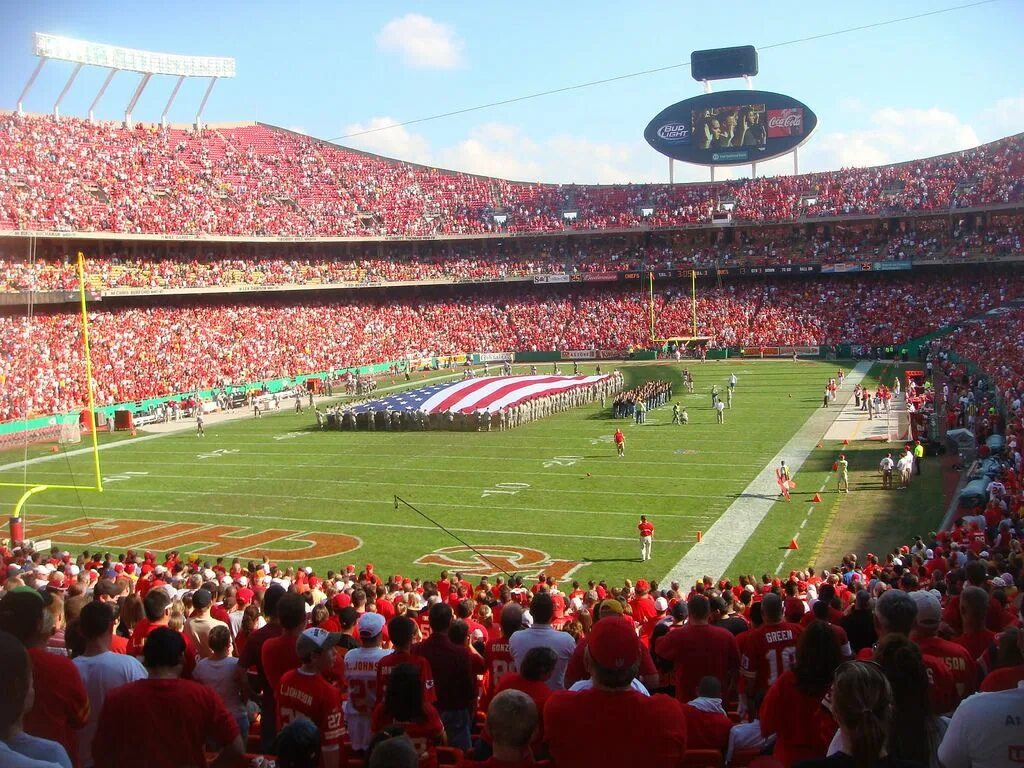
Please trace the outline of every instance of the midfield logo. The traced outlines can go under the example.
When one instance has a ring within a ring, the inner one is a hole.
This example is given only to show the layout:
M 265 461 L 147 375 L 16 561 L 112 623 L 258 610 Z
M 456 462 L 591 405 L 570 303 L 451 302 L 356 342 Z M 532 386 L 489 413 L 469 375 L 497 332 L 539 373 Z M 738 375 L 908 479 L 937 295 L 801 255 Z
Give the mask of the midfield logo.
M 416 565 L 435 566 L 468 574 L 491 577 L 505 573 L 534 577 L 542 573 L 559 580 L 566 578 L 586 562 L 553 559 L 545 552 L 531 548 L 501 545 L 481 545 L 476 547 L 480 554 L 462 545 L 438 549 L 415 560 Z

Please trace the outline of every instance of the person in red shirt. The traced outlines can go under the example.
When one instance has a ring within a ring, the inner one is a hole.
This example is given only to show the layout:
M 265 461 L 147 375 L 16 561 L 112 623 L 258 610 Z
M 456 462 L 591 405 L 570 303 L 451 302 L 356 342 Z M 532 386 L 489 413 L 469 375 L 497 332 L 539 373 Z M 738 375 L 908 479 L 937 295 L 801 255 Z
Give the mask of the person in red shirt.
M 676 698 L 684 704 L 695 697 L 700 680 L 707 675 L 715 676 L 725 692 L 733 689 L 740 663 L 739 651 L 735 636 L 727 630 L 709 625 L 710 605 L 708 598 L 701 594 L 694 594 L 687 602 L 689 620 L 686 625 L 673 629 L 656 641 L 654 650 L 660 658 L 673 662 Z
M 321 768 L 338 768 L 341 764 L 341 745 L 344 733 L 344 721 L 341 691 L 326 680 L 323 674 L 334 668 L 336 663 L 336 647 L 343 637 L 340 633 L 331 633 L 316 627 L 303 630 L 296 643 L 296 650 L 301 660 L 301 666 L 284 674 L 275 692 L 276 720 L 284 730 L 293 722 L 304 718 L 313 722 L 319 730 L 322 755 Z
M 392 725 L 400 726 L 412 742 L 420 758 L 420 766 L 436 766 L 435 748 L 444 742 L 444 726 L 435 707 L 423 698 L 423 686 L 418 665 L 406 663 L 395 666 L 389 677 L 388 693 L 375 705 L 371 719 L 371 732 L 376 733 Z
M 955 633 L 960 634 L 963 630 L 960 608 L 960 595 L 953 595 L 946 604 L 941 618 Z M 974 586 L 984 589 L 987 581 L 987 568 L 985 564 L 973 559 L 964 566 L 964 574 L 966 578 L 967 585 Z M 1004 616 L 1004 609 L 996 599 L 990 596 L 988 607 L 985 617 L 985 627 L 991 631 L 999 631 L 1003 628 Z
M 522 691 L 508 689 L 495 696 L 487 710 L 487 730 L 491 740 L 492 756 L 484 761 L 465 761 L 460 765 L 465 768 L 532 768 L 536 765 L 531 747 L 540 722 L 534 701 Z
M 941 606 L 938 599 L 928 592 L 917 591 L 910 593 L 918 608 L 911 638 L 917 645 L 922 653 L 939 659 L 946 665 L 953 677 L 959 700 L 974 692 L 978 675 L 976 661 L 962 645 L 939 637 L 938 632 L 941 621 Z
M 630 687 L 640 665 L 641 645 L 631 622 L 619 617 L 610 617 L 596 622 L 590 636 L 587 651 L 587 663 L 591 673 L 592 688 L 579 692 L 555 691 L 546 702 L 543 723 L 553 761 L 560 768 L 591 768 L 598 765 L 642 765 L 646 768 L 675 768 L 682 762 L 687 746 L 686 720 L 682 705 L 674 698 L 662 695 L 645 696 Z M 580 723 L 586 724 L 588 731 L 595 734 L 636 734 L 638 738 L 579 738 Z
M 908 638 L 913 628 L 917 612 L 917 605 L 908 593 L 895 589 L 889 589 L 878 598 L 875 608 L 875 622 L 879 641 L 872 647 L 862 649 L 857 655 L 857 660 L 873 660 L 878 646 L 888 635 L 895 634 Z M 957 699 L 956 687 L 952 673 L 942 660 L 933 656 L 922 654 L 922 660 L 927 670 L 929 703 L 933 714 L 939 715 L 950 712 L 956 707 Z
M 518 671 L 511 671 L 503 677 L 499 685 L 498 692 L 512 689 L 521 691 L 531 697 L 536 705 L 541 724 L 542 724 L 545 705 L 553 691 L 547 683 L 557 664 L 557 654 L 550 648 L 539 646 L 529 650 L 523 660 Z M 543 739 L 543 728 L 539 727 L 534 743 L 535 752 L 540 749 Z
M 301 661 L 296 649 L 296 644 L 306 625 L 305 599 L 295 593 L 287 593 L 280 600 L 277 606 L 277 617 L 283 633 L 276 637 L 268 639 L 262 646 L 260 655 L 264 677 L 272 690 L 277 691 L 284 674 L 300 667 Z
M 635 597 L 629 603 L 632 613 L 633 620 L 642 627 L 657 614 L 657 610 L 654 599 L 649 594 L 649 584 L 645 579 L 640 579 L 636 581 L 635 590 Z
M 87 724 L 90 712 L 89 699 L 76 665 L 68 657 L 48 652 L 45 647 L 47 635 L 44 631 L 44 613 L 47 609 L 42 595 L 29 587 L 19 587 L 6 594 L 0 602 L 0 630 L 11 634 L 25 646 L 32 665 L 32 676 L 35 693 L 33 706 L 24 716 L 24 731 L 29 735 L 58 742 L 65 749 L 74 767 L 79 767 L 76 731 Z M 6 689 L 1 695 L 8 695 Z
M 743 644 L 744 649 L 741 660 L 742 672 L 745 682 L 745 711 L 757 712 L 761 698 L 782 673 L 792 668 L 795 658 L 797 644 L 803 629 L 797 625 L 783 621 L 783 602 L 777 594 L 767 593 L 761 600 L 763 624 L 747 632 Z
M 615 442 L 618 457 L 623 457 L 624 455 L 625 438 L 621 428 L 618 428 L 614 434 L 614 444 Z
M 110 691 L 104 703 L 92 748 L 95 768 L 120 768 L 124 766 L 144 764 L 149 768 L 176 768 L 183 765 L 206 767 L 206 744 L 217 744 L 221 751 L 216 762 L 240 760 L 244 750 L 237 723 L 213 689 L 191 681 L 180 679 L 186 652 L 185 641 L 180 633 L 165 627 L 158 627 L 149 633 L 142 656 L 150 678 L 133 682 Z
M 485 706 L 496 693 L 504 675 L 514 668 L 514 661 L 511 653 L 509 640 L 513 634 L 523 628 L 523 611 L 521 607 L 515 604 L 507 604 L 502 609 L 500 617 L 501 638 L 486 642 L 484 655 L 486 670 L 481 706 Z
M 822 710 L 822 700 L 830 688 L 834 672 L 841 662 L 839 647 L 833 632 L 825 622 L 814 621 L 800 636 L 792 669 L 783 672 L 767 692 L 760 709 L 760 728 L 763 736 L 777 735 L 772 756 L 787 768 L 801 761 L 825 757 L 828 746 L 836 728 L 834 721 Z
M 641 543 L 641 560 L 646 561 L 651 559 L 651 553 L 653 541 L 654 526 L 647 519 L 645 515 L 641 515 L 639 524 L 637 525 Z
M 255 631 L 247 638 L 244 648 L 240 653 L 238 668 L 245 670 L 255 670 L 255 675 L 246 675 L 242 677 L 243 685 L 248 686 L 250 678 L 254 678 L 256 690 L 247 692 L 249 698 L 258 698 L 261 712 L 269 713 L 277 711 L 274 700 L 275 692 L 266 681 L 264 676 L 261 657 L 263 644 L 273 638 L 282 634 L 283 630 L 277 619 L 277 608 L 280 600 L 286 592 L 279 584 L 272 584 L 266 591 L 263 598 L 263 610 L 267 623 Z M 260 751 L 267 754 L 272 750 L 277 731 L 275 718 L 267 716 L 261 720 L 260 735 Z
M 153 629 L 168 626 L 172 604 L 171 598 L 164 589 L 151 589 L 143 600 L 143 605 L 145 616 L 134 628 L 128 649 L 131 655 L 142 656 L 145 640 Z M 186 679 L 191 679 L 198 657 L 198 652 L 191 638 L 187 635 L 183 634 L 186 645 L 185 665 L 182 676 Z
M 990 598 L 987 592 L 979 587 L 969 586 L 964 588 L 960 596 L 959 607 L 962 625 L 962 633 L 951 640 L 964 647 L 976 661 L 986 650 L 992 644 L 996 633 L 986 628 L 985 622 Z
M 379 701 L 385 698 L 391 674 L 395 668 L 403 664 L 411 664 L 419 668 L 419 676 L 423 689 L 423 700 L 432 704 L 436 699 L 433 676 L 429 662 L 423 656 L 415 656 L 410 653 L 416 629 L 415 621 L 405 616 L 396 616 L 388 623 L 388 630 L 393 649 L 392 653 L 384 657 L 378 662 L 377 673 L 377 696 Z
M 684 707 L 688 743 L 687 748 L 691 750 L 702 749 L 713 749 L 726 753 L 733 723 L 722 705 L 722 691 L 718 678 L 710 675 L 703 678 L 698 686 L 698 697 L 686 703 Z

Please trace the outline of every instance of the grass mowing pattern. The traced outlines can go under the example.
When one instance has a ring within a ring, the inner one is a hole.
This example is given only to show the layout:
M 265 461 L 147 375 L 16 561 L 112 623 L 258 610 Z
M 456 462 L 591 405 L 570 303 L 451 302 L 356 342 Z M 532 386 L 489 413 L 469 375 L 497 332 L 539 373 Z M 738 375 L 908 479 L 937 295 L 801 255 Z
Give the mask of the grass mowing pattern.
M 670 405 L 650 412 L 646 426 L 611 418 L 610 408 L 583 407 L 506 432 L 319 432 L 313 425 L 310 410 L 298 416 L 289 410 L 208 426 L 206 439 L 196 438 L 193 429 L 102 452 L 104 476 L 146 472 L 109 485 L 103 494 L 48 492 L 30 503 L 27 512 L 29 537 L 34 515 L 59 520 L 86 516 L 230 525 L 248 529 L 282 528 L 353 535 L 363 540 L 362 549 L 331 561 L 311 562 L 322 571 L 346 562 L 373 562 L 379 572 L 437 576 L 437 565 L 413 565 L 419 557 L 458 543 L 408 508 L 394 509 L 393 496 L 398 494 L 473 545 L 529 546 L 558 559 L 584 562 L 573 577 L 662 577 L 694 543 L 697 531 L 707 529 L 820 404 L 821 387 L 837 368 L 835 363 L 739 360 L 693 366 L 696 394 L 686 395 L 680 381 L 681 364 L 623 365 L 627 388 L 650 379 L 672 379 L 676 400 L 689 409 L 689 425 L 672 426 Z M 758 560 L 757 573 L 774 566 L 778 553 L 772 545 L 791 536 L 791 519 L 771 513 L 739 562 Z M 88 476 L 91 456 L 84 454 L 29 466 L 29 482 L 66 482 Z M 709 394 L 714 383 L 724 395 L 730 373 L 738 375 L 736 396 L 723 425 L 717 425 Z M 636 522 L 642 512 L 656 525 L 654 558 L 641 567 Z M 618 459 L 610 438 L 617 425 L 624 427 L 627 456 Z M 12 508 L 19 493 L 2 488 L 0 502 Z M 4 480 L 22 481 L 22 468 L 0 472 Z M 6 452 L 4 462 L 20 460 L 21 452 Z M 811 546 L 814 531 L 807 531 L 800 540 Z M 802 481 L 799 494 L 815 490 Z

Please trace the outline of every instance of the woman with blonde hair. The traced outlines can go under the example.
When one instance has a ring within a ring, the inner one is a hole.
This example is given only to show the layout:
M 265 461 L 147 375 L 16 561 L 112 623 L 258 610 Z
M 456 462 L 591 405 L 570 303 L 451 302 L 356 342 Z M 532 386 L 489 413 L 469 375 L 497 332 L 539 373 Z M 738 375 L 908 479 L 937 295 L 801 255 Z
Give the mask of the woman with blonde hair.
M 840 665 L 835 672 L 829 701 L 832 712 L 840 728 L 840 750 L 825 758 L 805 761 L 798 764 L 797 768 L 927 768 L 920 763 L 903 760 L 889 755 L 886 747 L 892 718 L 893 698 L 889 682 L 879 665 L 872 661 L 849 661 Z

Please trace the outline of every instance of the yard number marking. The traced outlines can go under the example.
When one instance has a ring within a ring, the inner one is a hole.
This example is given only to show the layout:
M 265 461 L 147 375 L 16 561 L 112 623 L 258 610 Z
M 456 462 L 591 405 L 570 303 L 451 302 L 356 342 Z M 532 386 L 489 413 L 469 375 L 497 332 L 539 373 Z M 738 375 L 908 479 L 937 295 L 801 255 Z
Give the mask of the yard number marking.
M 530 484 L 520 483 L 510 483 L 506 482 L 496 484 L 494 488 L 485 489 L 482 493 L 482 498 L 497 495 L 514 495 L 521 491 L 530 487 Z

